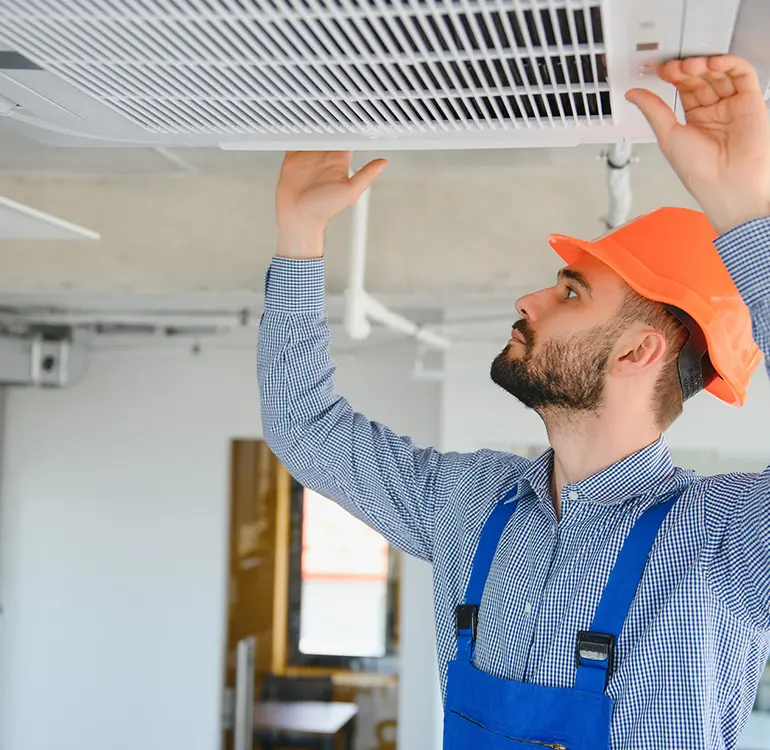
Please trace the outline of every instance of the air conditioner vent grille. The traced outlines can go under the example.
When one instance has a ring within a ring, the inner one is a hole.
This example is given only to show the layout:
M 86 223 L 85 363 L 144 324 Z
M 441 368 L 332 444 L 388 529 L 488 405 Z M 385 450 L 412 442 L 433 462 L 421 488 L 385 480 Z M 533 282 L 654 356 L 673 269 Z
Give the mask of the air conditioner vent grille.
M 301 135 L 332 133 L 376 136 L 422 133 L 589 127 L 613 122 L 605 53 L 602 11 L 599 0 L 194 0 L 69 0 L 53 4 L 48 0 L 5 0 L 0 11 L 0 33 L 14 49 L 101 100 L 150 133 Z

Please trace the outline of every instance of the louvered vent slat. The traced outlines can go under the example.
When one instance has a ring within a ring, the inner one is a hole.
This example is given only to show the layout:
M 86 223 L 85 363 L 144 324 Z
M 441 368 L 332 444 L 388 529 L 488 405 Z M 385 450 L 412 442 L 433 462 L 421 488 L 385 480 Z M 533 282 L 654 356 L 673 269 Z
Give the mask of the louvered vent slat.
M 601 0 L 57 0 L 5 0 L 0 11 L 0 32 L 21 53 L 107 104 L 144 130 L 159 134 L 350 135 L 371 137 L 454 132 L 458 134 L 527 129 L 590 127 L 613 122 L 606 62 Z

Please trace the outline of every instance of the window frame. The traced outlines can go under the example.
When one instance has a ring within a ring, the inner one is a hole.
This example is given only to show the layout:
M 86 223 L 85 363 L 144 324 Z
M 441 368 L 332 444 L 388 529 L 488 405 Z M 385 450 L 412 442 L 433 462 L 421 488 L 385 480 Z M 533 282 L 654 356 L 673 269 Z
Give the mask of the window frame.
M 388 544 L 388 570 L 386 610 L 385 655 L 379 657 L 342 655 L 308 654 L 301 651 L 299 647 L 301 626 L 302 596 L 302 564 L 304 497 L 305 487 L 292 477 L 290 491 L 289 561 L 286 663 L 288 667 L 306 667 L 356 671 L 380 671 L 372 666 L 386 659 L 392 659 L 397 653 L 397 615 L 398 577 L 394 570 L 395 556 L 398 552 Z

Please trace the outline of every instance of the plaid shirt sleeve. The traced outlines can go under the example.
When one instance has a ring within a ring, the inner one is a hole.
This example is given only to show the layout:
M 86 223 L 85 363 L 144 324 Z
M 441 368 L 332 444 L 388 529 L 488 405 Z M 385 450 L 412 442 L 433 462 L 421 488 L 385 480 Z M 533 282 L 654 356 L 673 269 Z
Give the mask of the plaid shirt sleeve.
M 733 489 L 706 503 L 706 510 L 715 541 L 708 565 L 708 577 L 715 592 L 728 607 L 763 630 L 770 629 L 770 466 L 764 472 L 754 475 L 743 475 L 727 481 Z M 718 238 L 716 246 L 751 313 L 754 339 L 765 355 L 766 368 L 770 371 L 770 255 L 770 217 L 749 222 Z M 744 408 L 752 408 L 750 398 Z
M 354 411 L 346 399 L 334 392 L 335 365 L 329 353 L 331 335 L 325 310 L 323 259 L 301 260 L 274 258 L 266 275 L 265 309 L 260 322 L 258 364 L 263 434 L 271 449 L 299 483 L 335 501 L 385 537 L 398 548 L 426 560 L 432 561 L 435 512 L 473 462 L 473 454 L 441 453 L 432 448 L 420 449 L 409 438 L 397 436 L 394 432 Z

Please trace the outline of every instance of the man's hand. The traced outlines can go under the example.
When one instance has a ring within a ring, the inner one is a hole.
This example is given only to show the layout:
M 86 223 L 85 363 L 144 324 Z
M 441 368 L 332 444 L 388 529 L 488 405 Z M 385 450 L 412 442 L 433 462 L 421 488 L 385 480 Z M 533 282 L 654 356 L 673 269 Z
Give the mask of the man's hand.
M 658 96 L 644 89 L 631 89 L 625 97 L 640 109 L 652 127 L 662 151 L 688 190 L 699 203 L 717 231 L 723 233 L 748 220 L 770 215 L 770 133 L 767 110 L 756 72 L 748 62 L 732 54 L 708 58 L 702 57 L 666 62 L 658 71 L 659 78 L 676 86 L 684 107 L 686 124 L 679 124 L 672 110 Z
M 276 213 L 279 233 L 278 256 L 296 258 L 321 257 L 323 250 L 323 233 L 327 225 L 335 216 L 356 203 L 365 190 L 370 186 L 388 163 L 380 158 L 369 163 L 350 177 L 352 152 L 288 152 L 284 159 L 277 188 L 276 203 Z

